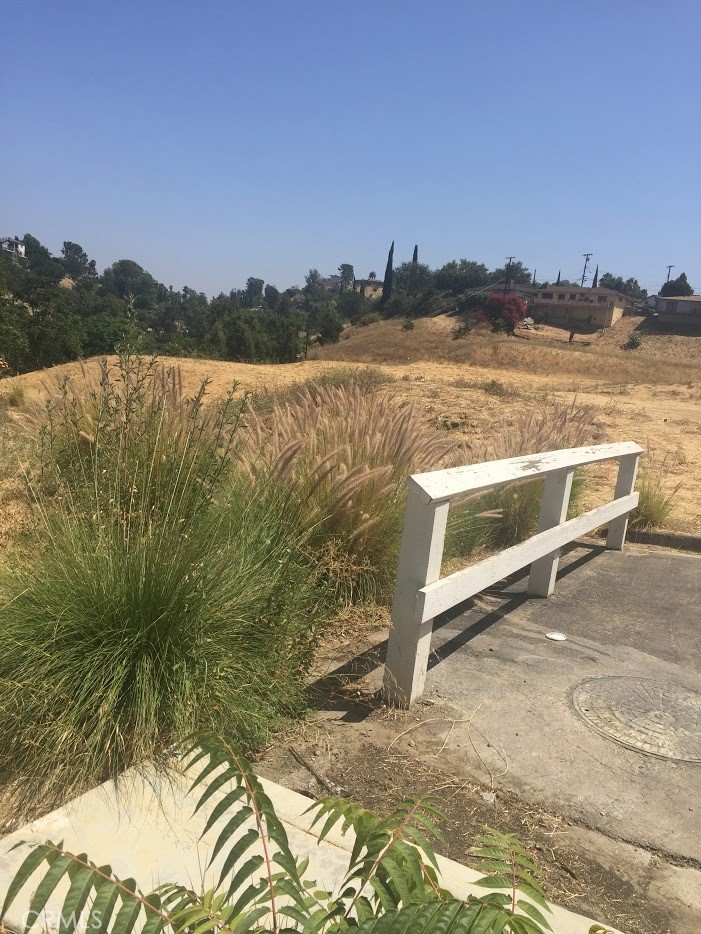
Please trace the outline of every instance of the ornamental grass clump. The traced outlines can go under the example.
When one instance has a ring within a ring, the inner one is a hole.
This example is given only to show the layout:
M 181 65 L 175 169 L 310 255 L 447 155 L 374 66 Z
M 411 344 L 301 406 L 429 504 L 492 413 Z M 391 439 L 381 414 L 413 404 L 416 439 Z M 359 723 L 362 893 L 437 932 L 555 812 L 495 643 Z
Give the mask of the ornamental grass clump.
M 123 358 L 114 371 L 104 366 L 99 384 L 85 395 L 67 383 L 54 399 L 42 427 L 42 462 L 29 479 L 40 545 L 33 560 L 0 577 L 0 779 L 17 797 L 16 812 L 53 803 L 165 751 L 195 728 L 226 728 L 248 749 L 264 741 L 280 718 L 300 708 L 317 630 L 324 618 L 324 595 L 304 554 L 304 531 L 286 493 L 263 479 L 253 489 L 232 471 L 229 450 L 240 428 L 242 404 L 232 393 L 215 406 L 206 404 L 205 387 L 192 399 L 183 399 L 178 374 L 150 362 Z
M 392 395 L 354 383 L 339 386 L 309 383 L 294 389 L 287 400 L 278 399 L 270 410 L 260 413 L 253 408 L 241 433 L 240 460 L 253 484 L 266 479 L 282 484 L 290 491 L 291 502 L 300 504 L 321 564 L 341 596 L 382 599 L 392 594 L 401 531 L 408 475 L 420 470 L 437 469 L 460 461 L 460 453 L 421 421 L 413 406 L 402 403 Z
M 479 547 L 494 550 L 506 548 L 526 539 L 536 533 L 543 490 L 543 479 L 507 485 L 456 505 L 451 511 L 447 528 L 445 554 L 447 558 L 467 555 Z M 591 442 L 595 432 L 596 409 L 592 406 L 579 406 L 574 402 L 570 405 L 556 403 L 524 413 L 514 420 L 496 426 L 488 445 L 468 447 L 468 455 L 471 464 L 581 446 Z M 575 513 L 584 491 L 584 477 L 575 473 L 570 500 L 570 515 Z

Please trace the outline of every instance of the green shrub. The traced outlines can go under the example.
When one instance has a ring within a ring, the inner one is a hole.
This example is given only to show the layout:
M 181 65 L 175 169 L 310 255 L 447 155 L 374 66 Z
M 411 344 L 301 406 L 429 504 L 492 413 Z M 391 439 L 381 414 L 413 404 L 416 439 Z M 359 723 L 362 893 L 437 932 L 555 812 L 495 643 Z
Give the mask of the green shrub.
M 623 346 L 623 350 L 632 350 L 636 349 L 640 347 L 643 339 L 642 333 L 638 331 L 633 331 L 626 342 Z
M 84 855 L 72 855 L 61 844 L 45 843 L 33 846 L 10 885 L 2 910 L 2 917 L 32 878 L 27 930 L 40 918 L 61 880 L 67 881 L 60 903 L 61 930 L 71 934 L 84 929 L 111 934 L 128 934 L 136 926 L 153 934 L 171 930 L 175 934 L 213 934 L 252 931 L 377 934 L 426 934 L 449 930 L 453 934 L 540 934 L 551 929 L 543 912 L 549 912 L 538 869 L 515 836 L 487 828 L 471 851 L 485 894 L 459 899 L 441 886 L 438 863 L 430 840 L 441 837 L 437 824 L 443 819 L 431 799 L 409 799 L 383 819 L 343 798 L 325 798 L 310 805 L 321 842 L 334 827 L 355 837 L 344 878 L 336 891 L 327 891 L 307 878 L 307 860 L 294 855 L 284 826 L 253 770 L 231 743 L 206 735 L 184 755 L 199 798 L 194 810 L 216 804 L 207 825 L 217 837 L 208 866 L 219 856 L 218 883 L 203 892 L 165 880 L 153 893 L 140 892 L 133 880 L 118 880 L 110 866 L 99 866 Z M 33 874 L 40 866 L 42 875 L 37 884 Z
M 38 480 L 32 488 L 38 504 L 37 529 L 41 544 L 34 559 L 0 578 L 0 775 L 31 805 L 40 797 L 50 803 L 158 754 L 196 728 L 224 729 L 249 747 L 264 740 L 279 719 L 299 706 L 316 631 L 323 620 L 322 593 L 303 553 L 305 538 L 299 515 L 283 491 L 261 480 L 254 489 L 230 473 L 228 451 L 238 428 L 240 405 L 231 395 L 219 406 L 206 407 L 203 390 L 193 399 L 176 405 L 178 376 L 140 361 L 123 361 L 115 374 L 103 369 L 100 390 L 86 399 L 66 385 L 43 437 L 43 483 L 54 495 L 48 503 Z

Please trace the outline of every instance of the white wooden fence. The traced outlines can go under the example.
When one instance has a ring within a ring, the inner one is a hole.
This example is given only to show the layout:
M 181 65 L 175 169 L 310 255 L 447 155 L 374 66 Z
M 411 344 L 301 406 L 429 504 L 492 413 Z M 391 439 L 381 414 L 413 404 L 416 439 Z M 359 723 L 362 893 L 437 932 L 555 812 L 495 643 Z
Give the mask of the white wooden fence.
M 607 548 L 621 550 L 625 539 L 629 512 L 638 504 L 639 494 L 634 491 L 639 456 L 643 449 L 633 441 L 557 451 L 419 474 L 409 477 L 407 502 L 394 598 L 384 681 L 385 699 L 398 706 L 408 706 L 423 694 L 434 618 L 514 572 L 530 565 L 528 595 L 546 597 L 553 592 L 561 547 L 603 525 L 608 525 Z M 455 498 L 542 476 L 546 477 L 537 534 L 525 541 L 440 580 L 440 573 L 450 500 Z M 613 501 L 566 521 L 574 470 L 579 466 L 615 459 L 620 463 Z

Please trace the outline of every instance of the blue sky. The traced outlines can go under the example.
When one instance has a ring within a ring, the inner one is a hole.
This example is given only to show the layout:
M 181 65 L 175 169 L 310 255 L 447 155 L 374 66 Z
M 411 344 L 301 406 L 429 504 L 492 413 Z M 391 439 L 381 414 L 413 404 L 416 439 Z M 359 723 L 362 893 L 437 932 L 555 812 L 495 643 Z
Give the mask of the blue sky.
M 434 266 L 462 256 L 497 266 L 513 253 L 542 279 L 581 275 L 582 253 L 589 250 L 602 271 L 637 276 L 646 288 L 656 291 L 670 262 L 701 292 L 701 104 L 701 4 L 696 0 L 459 0 L 357 0 L 353 3 L 277 0 L 96 2 L 42 0 L 5 7 L 0 45 L 4 87 L 0 105 L 5 139 L 0 201 L 0 235 L 31 232 L 57 253 L 64 239 L 80 242 L 101 268 L 120 258 L 134 258 L 163 282 L 213 293 L 241 286 L 251 274 L 282 287 L 301 282 L 310 265 L 329 275 L 342 262 L 354 263 L 357 275 L 382 274 L 389 244 L 396 239 L 396 261 L 408 259 L 416 242 L 422 260 Z

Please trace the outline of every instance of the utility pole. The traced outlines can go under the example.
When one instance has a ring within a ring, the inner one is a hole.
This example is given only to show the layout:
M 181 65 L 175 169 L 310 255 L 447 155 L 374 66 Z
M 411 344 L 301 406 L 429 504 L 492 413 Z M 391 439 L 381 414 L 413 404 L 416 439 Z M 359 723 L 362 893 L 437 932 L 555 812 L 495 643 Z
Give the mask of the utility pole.
M 675 267 L 672 263 L 666 267 L 668 270 L 666 282 L 669 282 L 671 271 L 672 268 L 676 268 Z
M 581 287 L 584 287 L 584 283 L 586 278 L 586 272 L 590 257 L 594 254 L 591 253 L 585 253 L 583 255 L 585 259 L 583 273 L 581 281 Z
M 509 273 L 512 262 L 515 258 L 514 256 L 509 256 L 511 257 L 507 257 L 507 266 L 505 272 L 505 277 L 503 293 L 503 297 L 506 297 L 506 294 L 509 281 Z

